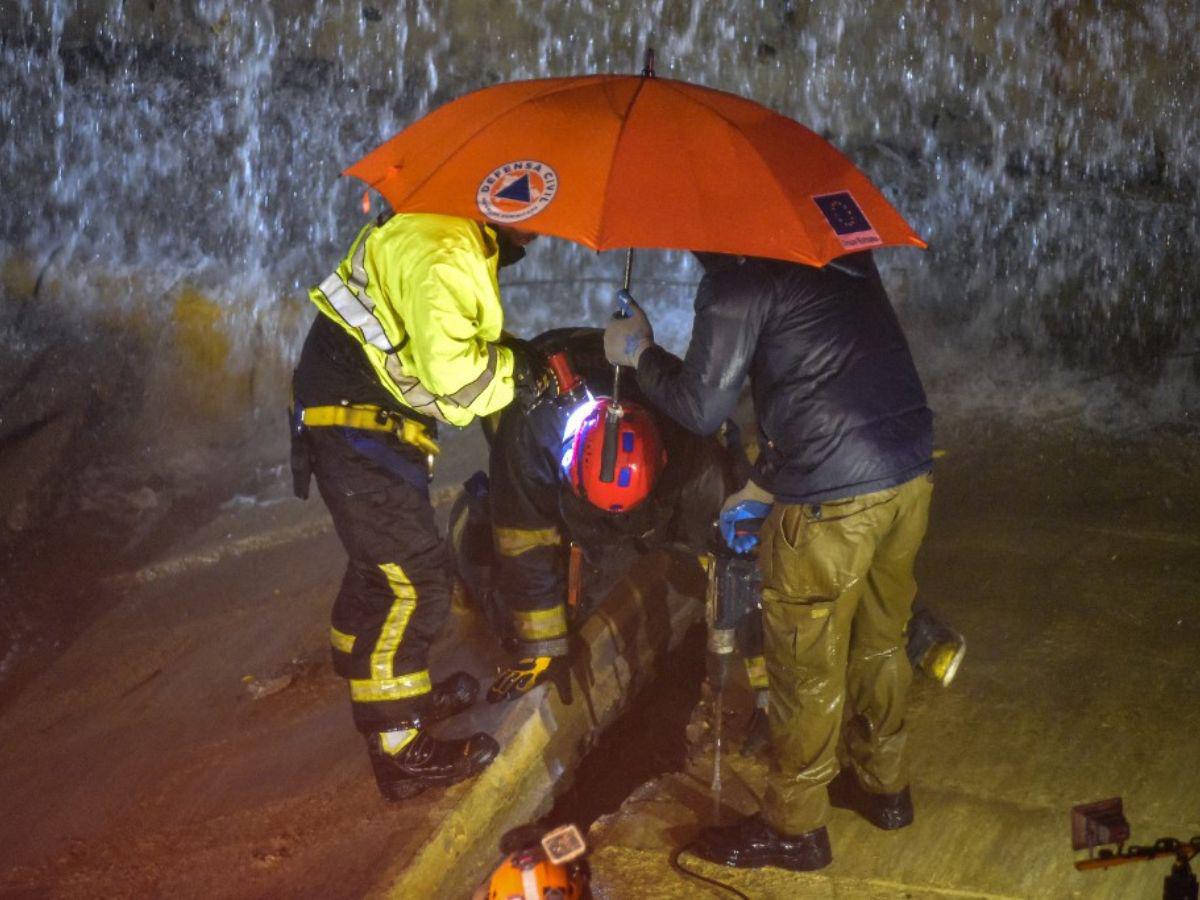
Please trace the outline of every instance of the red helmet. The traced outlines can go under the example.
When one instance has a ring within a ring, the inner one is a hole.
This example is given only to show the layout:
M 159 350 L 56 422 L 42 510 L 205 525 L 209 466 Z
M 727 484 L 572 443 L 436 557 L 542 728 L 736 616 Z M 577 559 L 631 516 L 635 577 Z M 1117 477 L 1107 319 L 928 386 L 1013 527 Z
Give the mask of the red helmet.
M 602 398 L 584 404 L 570 416 L 564 436 L 562 468 L 575 494 L 603 510 L 613 512 L 626 512 L 636 507 L 651 493 L 668 458 L 653 416 L 638 404 L 627 402 L 621 404 L 622 414 L 619 425 L 617 453 L 613 480 L 607 484 L 600 479 L 606 415 L 612 400 Z

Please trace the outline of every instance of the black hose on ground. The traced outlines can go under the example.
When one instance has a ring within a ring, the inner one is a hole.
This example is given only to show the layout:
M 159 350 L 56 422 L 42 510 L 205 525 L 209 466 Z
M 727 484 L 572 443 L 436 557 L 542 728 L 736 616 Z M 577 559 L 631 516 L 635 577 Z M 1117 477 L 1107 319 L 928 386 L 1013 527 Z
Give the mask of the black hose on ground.
M 682 846 L 673 851 L 670 857 L 670 866 L 677 872 L 685 877 L 697 880 L 713 886 L 721 890 L 726 891 L 742 900 L 751 900 L 748 896 L 727 883 L 708 877 L 684 867 L 678 858 L 684 853 L 692 851 L 695 846 L 694 842 Z

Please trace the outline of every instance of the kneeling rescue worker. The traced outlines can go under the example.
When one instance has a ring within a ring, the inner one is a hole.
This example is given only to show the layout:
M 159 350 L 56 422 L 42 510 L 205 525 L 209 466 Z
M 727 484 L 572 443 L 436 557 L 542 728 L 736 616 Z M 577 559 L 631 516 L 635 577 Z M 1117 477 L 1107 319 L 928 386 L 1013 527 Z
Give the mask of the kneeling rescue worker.
M 490 702 L 512 699 L 550 679 L 565 700 L 570 701 L 570 626 L 582 622 L 640 556 L 658 549 L 670 550 L 684 565 L 694 566 L 710 549 L 716 534 L 713 525 L 726 495 L 737 482 L 735 459 L 717 439 L 701 440 L 638 402 L 637 382 L 627 382 L 613 479 L 606 484 L 600 477 L 605 411 L 610 400 L 594 396 L 611 387 L 612 369 L 604 360 L 601 330 L 581 328 L 551 331 L 530 342 L 552 361 L 561 395 L 524 415 L 509 409 L 501 415 L 490 446 L 489 519 L 494 555 L 488 555 L 488 587 L 464 574 L 472 593 L 484 604 L 495 603 L 491 616 L 516 652 L 516 661 L 502 672 L 487 694 Z M 753 687 L 766 689 L 755 608 L 741 631 L 739 643 Z M 478 569 L 480 560 L 463 560 L 462 530 L 454 527 L 460 571 Z
M 495 740 L 483 732 L 461 740 L 438 740 L 428 726 L 473 704 L 480 686 L 471 675 L 459 671 L 433 684 L 427 665 L 427 649 L 442 628 L 449 610 L 450 592 L 447 552 L 436 527 L 428 488 L 439 423 L 461 427 L 514 401 L 532 403 L 550 378 L 525 344 L 502 334 L 503 314 L 497 279 L 498 267 L 520 259 L 532 233 L 438 214 L 383 215 L 360 231 L 337 270 L 309 292 L 319 312 L 306 340 L 293 380 L 292 463 L 297 496 L 305 497 L 313 474 L 349 560 L 330 618 L 334 671 L 348 681 L 354 724 L 364 734 L 379 790 L 388 799 L 404 799 L 432 785 L 453 784 L 482 770 L 499 752 Z

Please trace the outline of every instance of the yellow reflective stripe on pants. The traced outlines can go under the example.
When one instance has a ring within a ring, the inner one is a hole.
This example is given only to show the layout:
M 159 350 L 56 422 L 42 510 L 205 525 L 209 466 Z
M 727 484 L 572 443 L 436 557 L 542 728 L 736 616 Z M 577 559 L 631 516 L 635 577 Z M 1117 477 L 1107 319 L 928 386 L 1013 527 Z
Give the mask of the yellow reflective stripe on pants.
M 534 641 L 560 637 L 567 633 L 567 619 L 565 603 L 550 609 L 530 611 L 513 611 L 512 615 L 518 636 L 523 640 Z
M 395 599 L 384 623 L 372 654 L 370 666 L 375 681 L 390 680 L 393 676 L 393 662 L 409 621 L 416 607 L 417 591 L 401 567 L 393 562 L 378 566 L 386 578 Z
M 349 679 L 351 698 L 353 702 L 384 702 L 410 698 L 429 693 L 432 689 L 432 684 L 428 670 L 421 671 L 393 678 L 381 679 Z
M 493 525 L 493 541 L 498 554 L 507 557 L 516 557 L 543 546 L 556 546 L 562 543 L 561 534 L 556 526 L 539 529 L 526 529 Z
M 331 626 L 330 633 L 331 645 L 339 651 L 347 654 L 352 653 L 355 641 L 355 636 L 341 631 L 336 628 Z

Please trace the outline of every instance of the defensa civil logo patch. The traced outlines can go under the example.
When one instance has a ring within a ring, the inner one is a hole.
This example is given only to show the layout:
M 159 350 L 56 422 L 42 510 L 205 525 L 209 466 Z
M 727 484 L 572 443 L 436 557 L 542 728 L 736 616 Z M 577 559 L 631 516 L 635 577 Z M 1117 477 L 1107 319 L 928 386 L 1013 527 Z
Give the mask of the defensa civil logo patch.
M 882 245 L 882 241 L 849 191 L 813 196 L 814 201 L 837 236 L 844 249 L 860 249 Z
M 496 167 L 481 182 L 477 191 L 477 207 L 488 219 L 498 222 L 515 222 L 527 219 L 539 213 L 554 199 L 558 185 L 558 177 L 554 169 L 547 164 L 534 160 L 518 160 Z

